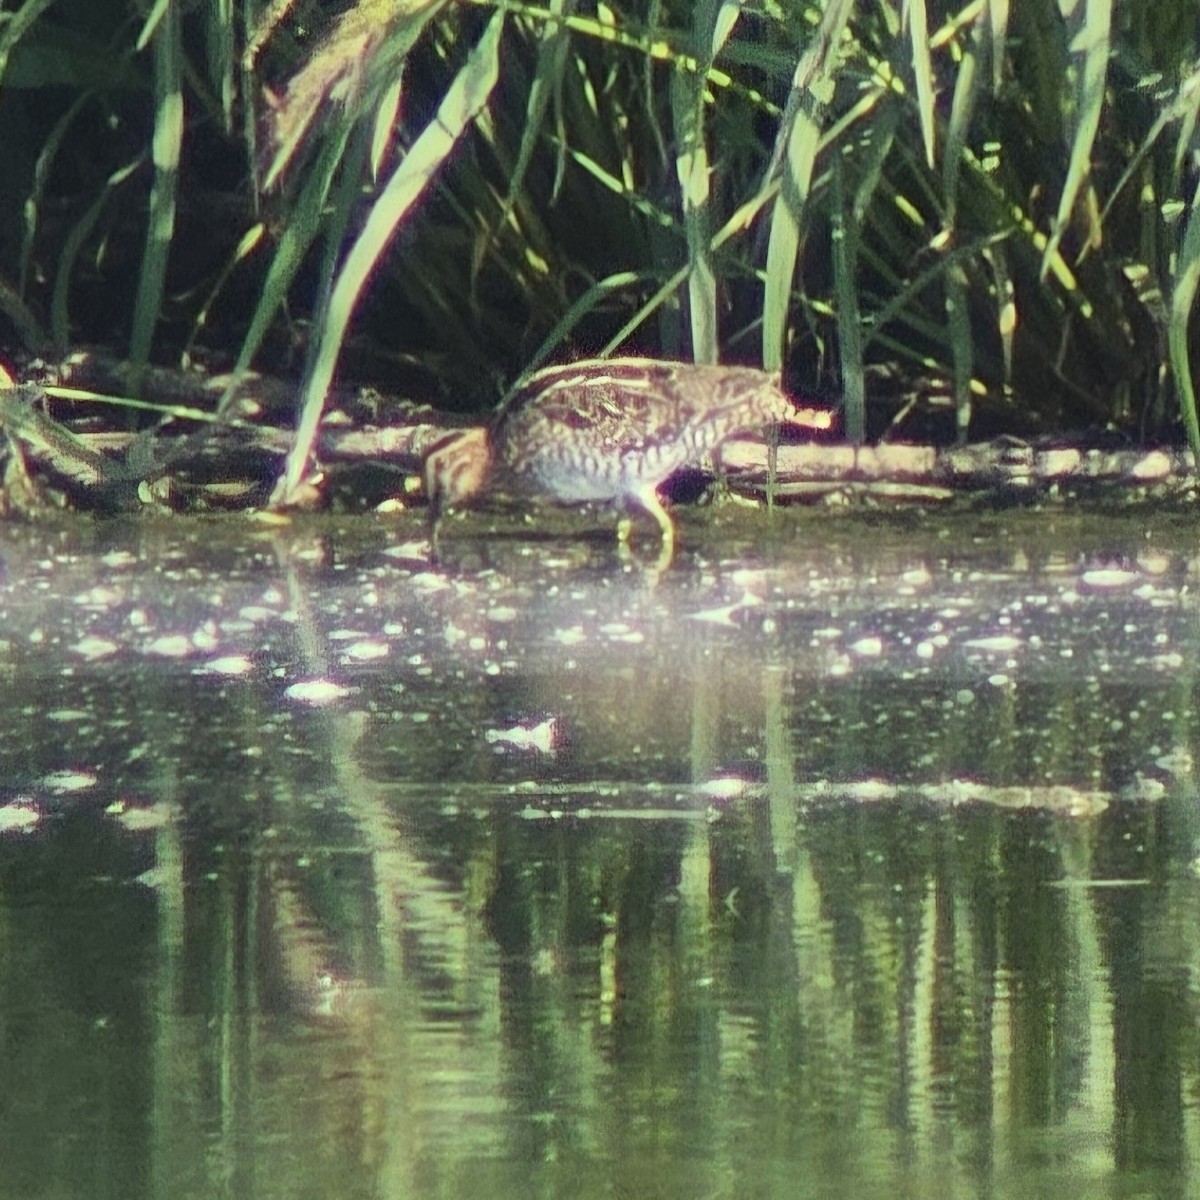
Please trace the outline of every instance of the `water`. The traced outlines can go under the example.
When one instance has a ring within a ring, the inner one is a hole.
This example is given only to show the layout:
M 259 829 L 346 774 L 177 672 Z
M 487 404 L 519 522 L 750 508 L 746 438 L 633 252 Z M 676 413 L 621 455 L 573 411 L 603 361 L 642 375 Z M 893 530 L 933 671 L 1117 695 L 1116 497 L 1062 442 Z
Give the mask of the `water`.
M 434 565 L 413 522 L 260 526 L 239 522 L 3 528 L 0 586 L 0 938 L 5 966 L 0 993 L 0 1197 L 602 1197 L 1187 1196 L 1198 1155 L 1196 702 L 1197 560 L 1191 531 L 1131 517 L 1076 521 L 1039 514 L 901 520 L 725 513 L 707 546 L 698 514 L 685 523 L 681 560 L 660 579 L 620 563 L 607 538 L 480 537 L 453 525 Z

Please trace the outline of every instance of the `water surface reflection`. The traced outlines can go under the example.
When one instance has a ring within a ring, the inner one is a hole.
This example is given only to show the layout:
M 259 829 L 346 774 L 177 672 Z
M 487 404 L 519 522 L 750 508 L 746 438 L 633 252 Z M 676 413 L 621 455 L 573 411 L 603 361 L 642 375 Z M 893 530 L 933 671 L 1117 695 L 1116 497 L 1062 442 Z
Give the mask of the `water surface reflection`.
M 787 526 L 732 567 L 689 558 L 655 585 L 604 560 L 563 567 L 554 544 L 517 543 L 492 560 L 432 565 L 392 527 L 258 531 L 241 526 L 9 530 L 0 600 L 5 675 L 0 914 L 7 964 L 0 1016 L 7 1077 L 0 1128 L 0 1195 L 458 1197 L 483 1188 L 498 1196 L 663 1197 L 1189 1195 L 1197 1152 L 1195 690 L 1195 558 L 1170 529 L 1073 527 L 1057 539 L 1045 518 L 1010 517 L 1004 525 L 925 528 L 913 537 L 861 524 Z

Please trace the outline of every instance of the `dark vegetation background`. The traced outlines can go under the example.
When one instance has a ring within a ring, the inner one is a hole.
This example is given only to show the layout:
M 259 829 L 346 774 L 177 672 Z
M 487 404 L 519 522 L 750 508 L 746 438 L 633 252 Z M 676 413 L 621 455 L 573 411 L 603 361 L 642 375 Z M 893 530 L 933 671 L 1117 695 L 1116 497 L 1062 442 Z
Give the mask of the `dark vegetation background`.
M 539 363 L 616 352 L 781 366 L 794 390 L 844 399 L 848 436 L 939 439 L 1047 432 L 1200 442 L 1190 381 L 1189 334 L 1200 256 L 1195 204 L 1199 81 L 1196 0 L 1116 5 L 1109 0 L 736 2 L 667 0 L 521 3 L 367 0 L 358 3 L 86 0 L 27 0 L 0 13 L 0 327 L 12 353 L 54 354 L 96 344 L 136 362 L 251 367 L 297 378 L 301 453 L 335 377 L 464 411 L 484 410 Z

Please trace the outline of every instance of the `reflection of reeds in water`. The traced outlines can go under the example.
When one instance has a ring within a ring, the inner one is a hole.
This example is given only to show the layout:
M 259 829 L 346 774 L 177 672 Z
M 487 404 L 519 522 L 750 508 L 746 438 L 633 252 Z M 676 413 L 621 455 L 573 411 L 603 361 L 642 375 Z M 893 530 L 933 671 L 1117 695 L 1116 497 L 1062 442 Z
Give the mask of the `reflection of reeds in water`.
M 258 959 L 277 958 L 294 1022 L 253 1022 L 223 1041 L 228 1079 L 254 1077 L 253 1139 L 260 1168 L 283 1182 L 336 1177 L 424 1196 L 434 1163 L 493 1157 L 546 1166 L 571 1155 L 621 1182 L 649 1170 L 706 1184 L 733 1176 L 759 1182 L 799 1160 L 849 1155 L 844 1195 L 862 1194 L 866 1183 L 943 1172 L 948 1196 L 977 1196 L 980 1176 L 1028 1170 L 1029 1146 L 1057 1146 L 1058 1161 L 1074 1162 L 1074 1131 L 1093 1156 L 1098 1136 L 1129 1116 L 1115 1079 L 1146 1086 L 1134 1001 L 1155 1012 L 1155 981 L 1111 969 L 1112 917 L 1143 913 L 1135 936 L 1191 912 L 1183 889 L 1130 909 L 1130 886 L 1094 889 L 1097 854 L 1111 871 L 1130 836 L 1142 845 L 1136 874 L 1153 873 L 1155 813 L 1130 806 L 1118 822 L 973 804 L 940 808 L 912 792 L 875 803 L 787 796 L 779 728 L 768 737 L 766 783 L 706 820 L 521 815 L 514 797 L 491 795 L 452 808 L 444 793 L 392 788 L 345 769 L 338 814 L 355 816 L 337 845 L 298 809 L 257 870 Z M 332 961 L 375 963 L 328 1011 L 315 1011 L 304 990 Z M 1155 1063 L 1186 1060 L 1185 1038 L 1157 1025 Z M 941 1161 L 946 1140 L 989 1149 L 989 1165 Z M 698 763 L 716 727 L 698 701 Z M 1158 942 L 1166 978 L 1190 949 Z M 195 902 L 207 906 L 240 893 L 232 879 Z M 769 684 L 767 729 L 783 712 Z M 206 923 L 238 943 L 235 921 Z M 233 1010 L 211 1028 L 239 1029 Z
M 946 782 L 926 785 L 828 777 L 872 763 L 946 763 L 940 743 L 918 741 L 933 712 L 944 714 L 952 752 L 978 736 L 980 698 L 956 710 L 957 682 L 847 680 L 745 628 L 677 620 L 659 592 L 638 594 L 647 622 L 621 628 L 589 612 L 612 640 L 571 638 L 572 669 L 553 674 L 532 652 L 513 676 L 479 689 L 460 655 L 442 693 L 468 712 L 455 734 L 477 733 L 483 762 L 498 763 L 483 720 L 513 698 L 560 696 L 557 714 L 577 740 L 547 766 L 565 772 L 583 742 L 589 781 L 606 769 L 607 795 L 567 781 L 539 793 L 541 758 L 522 758 L 500 784 L 420 774 L 384 780 L 390 714 L 364 729 L 357 714 L 305 714 L 303 767 L 277 784 L 271 856 L 307 865 L 254 866 L 261 932 L 297 990 L 332 961 L 366 964 L 349 1004 L 275 1042 L 231 1047 L 228 1073 L 265 1061 L 279 1109 L 260 1124 L 263 1170 L 296 1147 L 295 1129 L 313 1130 L 314 1156 L 377 1166 L 394 1194 L 420 1194 L 415 1167 L 491 1154 L 523 1164 L 602 1164 L 627 1184 L 647 1170 L 696 1179 L 695 1195 L 718 1191 L 713 1181 L 767 1179 L 766 1194 L 786 1194 L 781 1165 L 845 1163 L 843 1183 L 856 1196 L 929 1170 L 945 1176 L 940 1194 L 977 1197 L 982 1177 L 1027 1169 L 1030 1143 L 1073 1165 L 1074 1132 L 1102 1162 L 1118 1128 L 1124 1154 L 1171 1153 L 1158 1130 L 1178 1126 L 1193 1004 L 1176 986 L 1195 954 L 1184 943 L 1144 966 L 1151 933 L 1192 923 L 1185 833 L 1171 843 L 1170 810 L 1110 790 Z M 1037 728 L 1059 715 L 1054 762 L 1076 759 L 1063 730 L 1083 719 L 1107 726 L 1161 689 L 1107 698 L 1085 680 L 1086 710 L 1063 704 L 1067 685 L 1017 679 L 999 695 L 991 723 L 1015 738 L 1021 709 Z M 764 782 L 727 802 L 672 816 L 662 796 L 685 807 L 732 747 L 762 749 Z M 660 771 L 657 812 L 635 812 L 634 767 Z M 336 844 L 314 802 L 347 821 Z M 333 765 L 318 798 L 309 771 L 313 760 Z M 416 754 L 408 727 L 396 734 L 401 756 Z M 236 919 L 208 923 L 236 942 Z M 300 640 L 321 649 L 316 625 Z M 946 1145 L 970 1147 L 948 1164 Z M 1165 1060 L 1169 1089 L 1154 1086 Z
M 263 954 L 278 961 L 278 976 L 265 969 L 259 977 L 259 1002 L 262 1009 L 354 1021 L 355 999 L 359 1013 L 369 985 L 366 979 L 349 974 L 335 966 L 343 957 L 331 930 L 324 929 L 312 910 L 311 898 L 305 896 L 301 877 L 288 870 L 284 861 L 267 861 L 260 912 L 271 919 L 257 940 Z M 306 871 L 310 885 L 319 882 L 319 872 Z

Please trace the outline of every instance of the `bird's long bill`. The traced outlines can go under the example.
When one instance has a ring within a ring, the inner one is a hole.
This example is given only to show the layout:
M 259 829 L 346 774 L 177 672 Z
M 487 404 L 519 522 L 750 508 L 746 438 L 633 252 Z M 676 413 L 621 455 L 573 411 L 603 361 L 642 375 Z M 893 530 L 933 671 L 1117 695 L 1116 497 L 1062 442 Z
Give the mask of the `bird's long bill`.
M 827 431 L 835 427 L 835 415 L 830 409 L 803 407 L 797 407 L 788 414 L 785 425 L 816 431 Z

